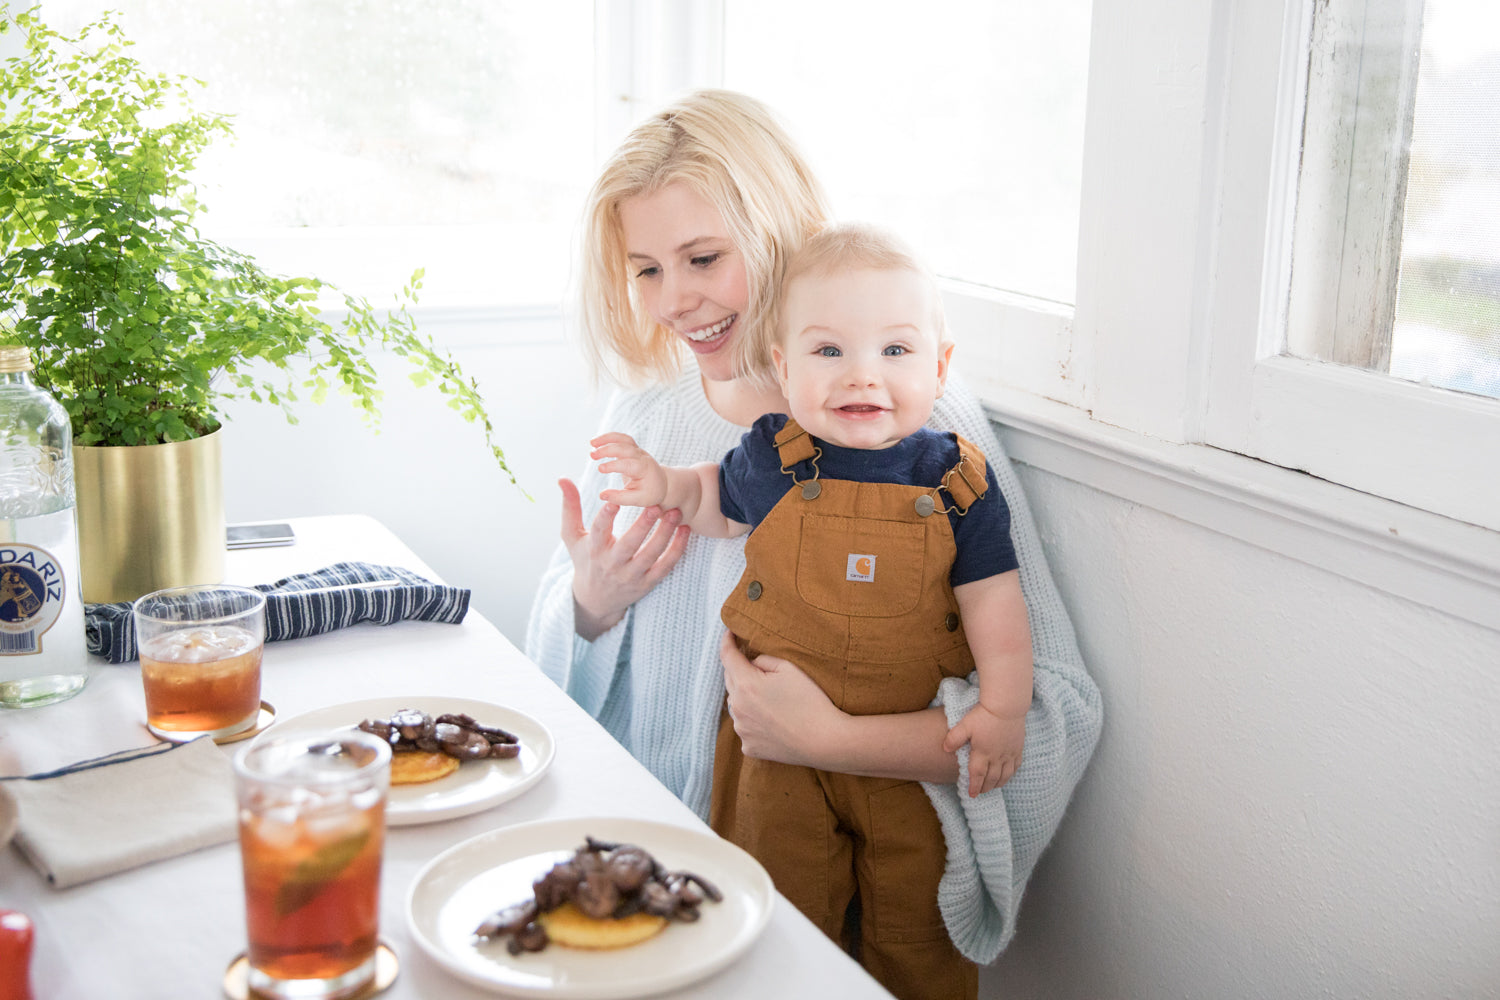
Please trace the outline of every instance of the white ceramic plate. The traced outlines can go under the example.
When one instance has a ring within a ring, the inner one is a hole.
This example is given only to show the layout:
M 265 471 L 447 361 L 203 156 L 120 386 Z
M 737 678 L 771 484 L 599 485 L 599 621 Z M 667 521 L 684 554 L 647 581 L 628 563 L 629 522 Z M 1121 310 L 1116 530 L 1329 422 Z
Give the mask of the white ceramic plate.
M 444 713 L 466 713 L 481 724 L 502 728 L 517 736 L 522 750 L 516 758 L 464 761 L 455 773 L 431 782 L 390 787 L 386 822 L 392 826 L 414 825 L 452 819 L 486 810 L 521 794 L 539 780 L 554 759 L 555 745 L 549 730 L 537 720 L 514 709 L 480 701 L 446 697 L 412 696 L 377 699 L 348 703 L 309 712 L 273 726 L 264 736 L 310 731 L 325 731 L 356 726 L 367 719 L 386 718 L 401 708 L 413 708 L 435 716 Z
M 663 993 L 706 978 L 740 957 L 760 935 L 769 919 L 775 895 L 770 876 L 747 852 L 711 834 L 652 821 L 616 818 L 578 818 L 535 822 L 492 830 L 453 847 L 430 862 L 413 881 L 407 904 L 408 923 L 419 947 L 454 976 L 470 984 L 503 994 L 564 1000 L 617 1000 Z M 531 897 L 531 882 L 584 844 L 587 834 L 604 841 L 627 842 L 642 847 L 670 870 L 688 870 L 713 882 L 725 896 L 721 903 L 704 900 L 696 923 L 672 922 L 657 936 L 635 946 L 611 951 L 585 951 L 550 945 L 539 952 L 510 956 L 503 939 L 476 943 L 471 932 L 494 911 Z

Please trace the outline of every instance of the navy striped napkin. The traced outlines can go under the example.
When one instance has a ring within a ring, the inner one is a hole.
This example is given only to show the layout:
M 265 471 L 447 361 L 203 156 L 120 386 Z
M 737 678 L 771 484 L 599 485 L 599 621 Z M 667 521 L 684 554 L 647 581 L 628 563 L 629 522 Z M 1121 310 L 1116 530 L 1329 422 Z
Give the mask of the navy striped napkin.
M 357 562 L 342 562 L 308 573 L 293 576 L 253 588 L 266 593 L 266 641 L 274 641 L 316 635 L 366 621 L 384 625 L 407 619 L 459 624 L 467 613 L 471 591 L 434 583 L 407 569 Z M 85 605 L 87 651 L 116 664 L 137 659 L 131 602 Z

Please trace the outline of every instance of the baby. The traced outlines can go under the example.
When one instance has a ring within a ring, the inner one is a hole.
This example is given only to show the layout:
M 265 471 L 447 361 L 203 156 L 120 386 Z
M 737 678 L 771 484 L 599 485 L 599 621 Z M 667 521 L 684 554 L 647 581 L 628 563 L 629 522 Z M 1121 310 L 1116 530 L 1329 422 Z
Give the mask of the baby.
M 924 427 L 944 388 L 952 352 L 935 281 L 897 239 L 866 225 L 836 225 L 817 234 L 788 261 L 768 352 L 790 413 L 761 416 L 723 461 L 684 468 L 663 467 L 624 434 L 604 434 L 592 442 L 601 471 L 621 474 L 624 486 L 599 494 L 607 502 L 678 509 L 693 531 L 718 538 L 749 534 L 744 577 L 723 605 L 722 618 L 748 656 L 775 655 L 803 669 L 840 709 L 855 716 L 915 712 L 929 707 L 943 678 L 978 673 L 979 703 L 949 730 L 943 745 L 949 753 L 968 747 L 968 793 L 975 797 L 1005 784 L 1020 764 L 1032 687 L 1031 641 L 1005 502 L 981 452 L 966 440 Z M 937 815 L 917 782 L 827 772 L 746 757 L 725 712 L 715 753 L 712 825 L 767 866 L 778 888 L 830 934 L 837 934 L 846 904 L 858 893 L 870 920 L 873 899 L 889 912 L 931 912 L 941 936 L 935 901 L 946 853 Z M 897 936 L 881 960 L 921 967 L 919 939 Z

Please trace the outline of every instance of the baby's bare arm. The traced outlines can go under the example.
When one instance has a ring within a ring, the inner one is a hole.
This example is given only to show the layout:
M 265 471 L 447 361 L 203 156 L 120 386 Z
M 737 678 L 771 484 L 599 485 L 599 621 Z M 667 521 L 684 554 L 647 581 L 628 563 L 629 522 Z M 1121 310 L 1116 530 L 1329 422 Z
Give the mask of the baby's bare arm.
M 739 536 L 749 530 L 748 525 L 727 518 L 721 511 L 719 484 L 719 465 L 715 463 L 701 463 L 690 467 L 667 467 L 668 500 L 662 504 L 667 510 L 675 506 L 682 510 L 683 519 L 695 533 L 717 538 L 730 538 Z M 681 503 L 672 502 L 680 497 Z
M 978 670 L 980 685 L 980 704 L 992 714 L 1002 718 L 1025 715 L 1032 697 L 1032 647 L 1026 608 L 1017 569 L 1006 573 L 960 585 L 954 588 L 967 638 Z
M 680 509 L 683 523 L 696 533 L 719 538 L 734 537 L 748 530 L 748 526 L 729 520 L 720 511 L 717 463 L 703 463 L 688 467 L 670 467 L 661 465 L 626 434 L 608 433 L 592 440 L 592 459 L 601 460 L 600 472 L 620 474 L 624 481 L 621 489 L 600 491 L 601 500 L 627 506 L 645 507 L 658 505 L 665 509 Z
M 1007 783 L 1020 765 L 1024 743 L 1025 719 L 1032 695 L 1032 655 L 1028 621 L 1017 570 L 954 588 L 979 676 L 979 703 L 950 730 L 943 747 L 954 753 L 967 742 L 969 746 L 969 795 L 976 796 Z

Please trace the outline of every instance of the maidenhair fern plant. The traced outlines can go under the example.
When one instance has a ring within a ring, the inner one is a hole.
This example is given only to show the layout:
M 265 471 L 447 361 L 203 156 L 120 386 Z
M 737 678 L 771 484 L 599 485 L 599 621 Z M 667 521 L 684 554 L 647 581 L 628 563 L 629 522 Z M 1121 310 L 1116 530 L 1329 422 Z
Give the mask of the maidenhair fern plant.
M 419 332 L 404 303 L 414 302 L 422 274 L 416 271 L 398 309 L 379 314 L 364 300 L 344 295 L 346 311 L 336 326 L 322 319 L 316 302 L 333 288 L 314 278 L 271 276 L 249 257 L 202 237 L 193 224 L 198 205 L 190 175 L 198 154 L 231 131 L 226 117 L 193 109 L 195 84 L 187 78 L 148 72 L 130 54 L 131 43 L 110 13 L 68 37 L 51 30 L 33 11 L 13 14 L 0 3 L 0 31 L 20 31 L 25 53 L 0 63 L 0 329 L 0 338 L 31 347 L 36 379 L 66 406 L 79 445 L 129 446 L 189 440 L 219 428 L 223 404 L 238 397 L 278 404 L 295 424 L 292 406 L 302 393 L 317 402 L 335 387 L 375 422 L 381 393 L 368 354 L 388 350 L 411 363 L 416 384 L 434 384 L 457 413 L 484 428 L 486 443 L 505 474 L 510 475 L 476 384 Z

